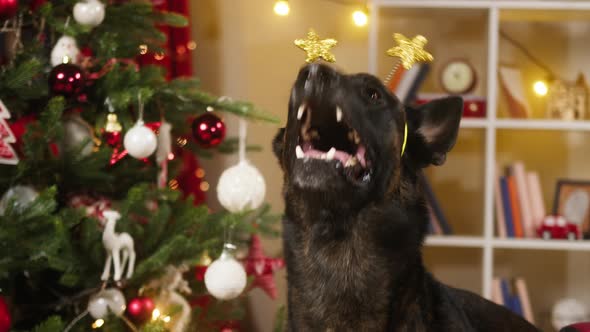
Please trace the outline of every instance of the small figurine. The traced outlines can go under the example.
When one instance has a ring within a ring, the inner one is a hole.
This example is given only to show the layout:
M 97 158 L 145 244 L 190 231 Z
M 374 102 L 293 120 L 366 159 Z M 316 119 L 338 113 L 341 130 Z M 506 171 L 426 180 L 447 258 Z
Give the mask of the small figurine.
M 118 219 L 120 219 L 120 215 L 117 211 L 111 210 L 107 210 L 103 212 L 104 221 L 106 220 L 104 229 L 102 238 L 104 247 L 107 252 L 107 258 L 101 280 L 105 281 L 109 279 L 110 275 L 111 261 L 113 262 L 114 268 L 114 281 L 120 281 L 125 265 L 127 265 L 127 271 L 126 278 L 129 279 L 133 274 L 136 255 L 134 249 L 134 239 L 127 233 L 115 233 L 115 226 Z
M 580 238 L 580 232 L 578 226 L 575 224 L 567 221 L 563 216 L 557 215 L 549 215 L 544 218 L 541 226 L 537 230 L 538 236 L 546 240 L 551 239 L 562 239 L 575 240 Z

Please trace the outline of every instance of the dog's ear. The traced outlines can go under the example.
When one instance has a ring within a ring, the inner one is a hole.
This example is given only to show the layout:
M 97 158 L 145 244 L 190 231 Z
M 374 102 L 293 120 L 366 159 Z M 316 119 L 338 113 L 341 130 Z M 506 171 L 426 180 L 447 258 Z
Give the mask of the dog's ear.
M 430 164 L 441 165 L 445 162 L 447 153 L 451 150 L 456 141 L 463 109 L 463 101 L 461 97 L 448 97 L 436 100 L 416 107 L 406 107 L 409 134 L 408 141 L 408 153 L 422 168 Z
M 280 128 L 278 132 L 275 136 L 272 142 L 272 148 L 275 155 L 279 160 L 279 162 L 281 162 L 282 154 L 284 148 L 284 144 L 285 128 Z

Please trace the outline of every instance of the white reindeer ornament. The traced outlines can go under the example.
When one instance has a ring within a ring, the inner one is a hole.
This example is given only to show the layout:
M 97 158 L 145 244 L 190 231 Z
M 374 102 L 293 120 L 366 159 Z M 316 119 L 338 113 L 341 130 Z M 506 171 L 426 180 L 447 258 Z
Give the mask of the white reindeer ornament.
M 115 226 L 118 219 L 120 219 L 120 215 L 117 211 L 111 210 L 107 210 L 102 213 L 105 220 L 106 220 L 102 238 L 104 247 L 107 252 L 107 256 L 104 269 L 101 280 L 105 281 L 110 278 L 111 261 L 114 267 L 114 272 L 113 281 L 120 281 L 125 266 L 127 266 L 126 277 L 128 280 L 133 274 L 136 255 L 134 249 L 134 239 L 127 233 L 115 233 Z

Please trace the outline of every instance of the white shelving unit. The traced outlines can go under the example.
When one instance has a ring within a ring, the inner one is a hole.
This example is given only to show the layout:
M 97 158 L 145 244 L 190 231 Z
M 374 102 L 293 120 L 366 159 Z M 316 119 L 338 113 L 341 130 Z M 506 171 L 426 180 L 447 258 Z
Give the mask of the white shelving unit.
M 547 251 L 584 252 L 590 251 L 590 241 L 568 241 L 532 239 L 495 239 L 494 198 L 495 167 L 497 160 L 497 133 L 512 131 L 563 131 L 564 133 L 578 131 L 590 131 L 590 121 L 565 121 L 537 119 L 525 120 L 502 118 L 497 117 L 498 103 L 498 73 L 501 16 L 503 12 L 512 10 L 551 11 L 556 13 L 587 11 L 590 18 L 590 1 L 488 1 L 470 0 L 466 1 L 422 0 L 372 0 L 371 5 L 371 15 L 369 31 L 369 72 L 381 76 L 385 70 L 383 63 L 383 42 L 384 34 L 391 35 L 394 31 L 381 31 L 387 22 L 379 22 L 383 15 L 385 21 L 400 12 L 399 17 L 402 21 L 404 13 L 414 10 L 415 15 L 422 15 L 422 11 L 431 10 L 441 10 L 444 14 L 437 18 L 452 15 L 455 10 L 472 10 L 477 14 L 487 18 L 486 33 L 487 58 L 481 68 L 487 72 L 481 93 L 486 95 L 487 111 L 486 118 L 464 118 L 460 127 L 481 132 L 484 143 L 482 154 L 484 159 L 483 182 L 483 224 L 481 236 L 429 236 L 426 241 L 426 246 L 433 247 L 474 248 L 481 251 L 481 276 L 482 294 L 490 299 L 492 279 L 495 275 L 494 266 L 494 256 L 497 251 L 514 250 L 530 250 L 542 253 Z M 410 26 L 412 22 L 406 21 L 404 27 Z M 476 39 L 471 34 L 469 42 Z

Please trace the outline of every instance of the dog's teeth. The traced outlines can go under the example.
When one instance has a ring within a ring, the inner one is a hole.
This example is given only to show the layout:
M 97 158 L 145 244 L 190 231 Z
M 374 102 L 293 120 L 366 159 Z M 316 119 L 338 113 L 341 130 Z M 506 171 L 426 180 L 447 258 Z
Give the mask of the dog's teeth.
M 353 157 L 349 159 L 346 162 L 345 167 L 351 167 L 356 165 L 357 164 L 357 160 L 356 157 Z
M 336 108 L 336 116 L 337 122 L 341 122 L 342 118 L 342 111 L 340 107 L 338 105 Z
M 326 159 L 329 160 L 333 160 L 334 156 L 335 156 L 336 150 L 333 146 L 326 154 Z
M 305 104 L 301 104 L 299 108 L 298 107 L 297 118 L 298 120 L 302 120 L 301 119 L 305 110 Z
M 301 146 L 298 145 L 296 148 L 296 155 L 298 159 L 303 159 L 304 157 L 304 153 L 301 147 Z

